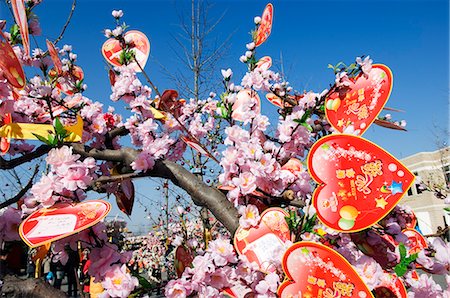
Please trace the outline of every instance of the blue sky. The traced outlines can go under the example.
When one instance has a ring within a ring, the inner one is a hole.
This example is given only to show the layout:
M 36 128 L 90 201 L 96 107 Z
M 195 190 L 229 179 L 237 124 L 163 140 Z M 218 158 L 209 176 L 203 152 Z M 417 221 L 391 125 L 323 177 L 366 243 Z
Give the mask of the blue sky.
M 332 71 L 327 69 L 328 63 L 334 64 L 340 61 L 351 63 L 357 55 L 370 55 L 376 63 L 386 64 L 392 69 L 394 76 L 393 90 L 387 106 L 402 109 L 406 113 L 392 113 L 396 119 L 406 119 L 408 132 L 393 131 L 372 125 L 363 136 L 376 143 L 397 157 L 402 158 L 417 152 L 435 150 L 434 139 L 431 133 L 435 124 L 443 129 L 448 127 L 449 111 L 449 1 L 284 1 L 274 1 L 274 23 L 271 36 L 256 52 L 259 57 L 269 54 L 277 64 L 282 54 L 285 73 L 292 86 L 298 90 L 313 90 L 319 92 L 335 80 Z M 85 81 L 88 85 L 86 96 L 122 110 L 120 103 L 113 105 L 109 99 L 110 90 L 105 63 L 99 50 L 106 39 L 101 30 L 114 27 L 111 11 L 120 8 L 125 12 L 124 20 L 131 28 L 145 32 L 151 43 L 151 56 L 145 69 L 161 90 L 174 88 L 173 83 L 163 74 L 158 62 L 174 72 L 180 66 L 169 47 L 175 45 L 172 35 L 179 33 L 179 13 L 189 14 L 189 1 L 98 1 L 78 0 L 77 9 L 61 44 L 72 44 L 86 75 Z M 262 14 L 266 1 L 210 1 L 213 5 L 210 11 L 211 18 L 215 19 L 225 12 L 225 17 L 214 33 L 219 41 L 233 33 L 226 56 L 217 65 L 216 79 L 220 79 L 220 68 L 232 67 L 236 78 L 245 71 L 245 66 L 238 61 L 250 39 L 248 33 L 253 27 L 253 17 Z M 55 39 L 65 21 L 72 1 L 44 1 L 37 10 L 45 38 Z M 263 103 L 263 112 L 275 119 L 277 110 L 268 103 Z M 0 19 L 12 20 L 3 1 L 0 5 Z M 38 38 L 39 46 L 44 47 L 42 40 Z

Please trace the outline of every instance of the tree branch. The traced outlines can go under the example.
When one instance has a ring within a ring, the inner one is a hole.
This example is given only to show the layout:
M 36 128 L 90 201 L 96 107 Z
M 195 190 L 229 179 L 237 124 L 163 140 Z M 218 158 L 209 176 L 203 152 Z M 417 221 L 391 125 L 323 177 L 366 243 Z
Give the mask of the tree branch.
M 34 172 L 32 176 L 26 186 L 21 189 L 15 196 L 9 199 L 4 202 L 0 203 L 0 209 L 4 208 L 15 203 L 19 201 L 33 185 L 33 181 L 37 174 L 39 170 L 39 164 L 36 164 Z
M 35 150 L 31 152 L 10 160 L 6 160 L 2 157 L 0 155 L 0 170 L 5 170 L 12 169 L 22 164 L 29 162 L 46 154 L 51 150 L 51 147 L 46 145 L 41 145 Z
M 193 174 L 180 165 L 174 162 L 166 160 L 157 160 L 152 170 L 142 174 L 142 176 L 146 176 L 163 178 L 171 180 L 173 184 L 185 190 L 191 197 L 194 203 L 199 206 L 203 206 L 209 209 L 216 218 L 233 234 L 238 227 L 238 214 L 237 210 L 224 194 L 215 188 L 209 186 L 199 179 Z M 127 168 L 123 169 L 129 173 L 134 173 L 129 165 L 137 158 L 140 151 L 126 147 L 116 150 L 107 149 L 101 150 L 90 148 L 81 144 L 72 144 L 73 152 L 84 157 L 91 157 L 100 160 L 110 161 L 123 163 Z M 102 181 L 108 181 L 105 177 Z
M 71 10 L 65 24 L 64 25 L 60 34 L 55 40 L 53 43 L 55 45 L 61 40 L 70 22 L 76 7 L 76 0 L 73 0 L 73 1 L 72 5 Z

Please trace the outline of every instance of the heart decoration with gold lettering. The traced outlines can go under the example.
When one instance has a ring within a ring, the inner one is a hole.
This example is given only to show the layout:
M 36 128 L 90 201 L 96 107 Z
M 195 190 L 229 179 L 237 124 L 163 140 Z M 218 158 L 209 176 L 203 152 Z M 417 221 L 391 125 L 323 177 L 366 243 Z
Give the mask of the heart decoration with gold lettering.
M 367 297 L 373 297 L 371 292 L 358 274 L 348 261 L 338 253 L 327 246 L 317 243 L 306 241 L 294 243 L 285 253 L 282 262 L 283 269 L 288 279 L 279 286 L 277 294 L 281 297 L 326 297 L 330 298 L 337 297 L 352 297 L 356 298 Z
M 351 81 L 354 83 L 347 87 L 342 87 L 328 95 L 325 102 L 325 110 L 326 116 L 329 122 L 338 132 L 362 135 L 375 120 L 383 108 L 389 98 L 392 88 L 393 77 L 391 71 L 387 66 L 380 64 L 374 64 L 367 77 L 361 74 Z
M 291 241 L 290 231 L 287 223 L 285 217 L 290 215 L 287 212 L 280 208 L 267 208 L 261 215 L 259 226 L 246 229 L 239 227 L 234 236 L 234 246 L 237 252 L 241 255 L 245 255 L 250 262 L 255 262 L 259 267 L 261 271 L 268 272 L 272 272 L 277 269 L 272 262 L 273 257 L 277 251 L 284 249 L 287 241 Z
M 415 176 L 393 156 L 373 143 L 357 136 L 342 134 L 344 135 L 330 135 L 322 138 L 313 145 L 308 156 L 308 170 L 315 181 L 319 184 L 313 195 L 313 203 L 319 218 L 326 226 L 341 232 L 353 232 L 365 229 L 376 223 L 392 210 L 413 183 Z
M 124 34 L 124 38 L 131 39 L 131 47 L 135 52 L 135 59 L 139 64 L 140 68 L 136 62 L 131 63 L 131 64 L 136 72 L 141 72 L 141 67 L 144 68 L 148 58 L 150 51 L 150 43 L 148 39 L 145 34 L 139 31 L 135 30 L 130 30 Z M 110 38 L 103 45 L 101 50 L 102 54 L 107 61 L 114 66 L 121 66 L 120 56 L 123 50 L 123 49 L 118 39 Z
M 34 212 L 23 221 L 19 227 L 19 234 L 25 243 L 32 248 L 72 235 L 92 226 L 96 224 L 108 214 L 112 206 L 107 202 L 99 200 L 92 200 L 76 204 L 62 203 L 58 203 L 49 208 L 43 208 Z

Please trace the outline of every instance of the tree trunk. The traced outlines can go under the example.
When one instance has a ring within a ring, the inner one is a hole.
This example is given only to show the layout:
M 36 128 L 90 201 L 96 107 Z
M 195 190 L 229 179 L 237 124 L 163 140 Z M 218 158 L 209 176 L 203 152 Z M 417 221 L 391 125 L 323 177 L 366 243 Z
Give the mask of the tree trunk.
M 3 285 L 0 292 L 2 297 L 21 298 L 32 298 L 67 297 L 65 293 L 59 290 L 54 288 L 49 284 L 40 279 L 29 278 L 25 279 L 21 279 L 15 276 L 7 275 L 3 281 Z

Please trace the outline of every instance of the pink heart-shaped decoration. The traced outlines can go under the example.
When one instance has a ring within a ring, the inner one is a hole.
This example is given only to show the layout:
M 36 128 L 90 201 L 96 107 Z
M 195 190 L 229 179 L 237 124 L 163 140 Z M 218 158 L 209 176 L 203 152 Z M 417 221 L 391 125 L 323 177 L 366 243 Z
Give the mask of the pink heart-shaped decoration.
M 235 120 L 243 122 L 246 120 L 245 115 L 248 109 L 254 110 L 256 114 L 260 114 L 260 105 L 261 107 L 260 99 L 256 91 L 255 91 L 248 89 L 246 89 L 239 91 L 236 97 L 236 99 L 232 107 L 233 111 L 231 117 Z
M 339 132 L 348 132 L 353 134 L 362 135 L 375 120 L 385 105 L 391 93 L 393 79 L 391 70 L 386 65 L 374 64 L 367 78 L 362 74 L 357 77 L 352 84 L 345 89 L 341 89 L 330 93 L 327 97 L 325 103 L 325 108 L 326 116 L 330 124 Z
M 131 38 L 131 48 L 135 50 L 135 57 L 140 66 L 144 68 L 148 58 L 150 51 L 150 43 L 146 35 L 139 31 L 135 30 L 131 30 L 124 34 L 124 38 Z M 111 64 L 115 66 L 121 66 L 120 59 L 120 55 L 123 49 L 122 48 L 119 41 L 113 38 L 109 38 L 103 45 L 101 51 L 105 59 Z M 136 72 L 141 72 L 141 68 L 136 64 L 138 63 L 133 62 L 131 64 Z
M 307 297 L 314 298 L 319 297 L 330 298 L 345 297 L 364 298 L 373 297 L 373 295 L 349 262 L 338 253 L 327 246 L 317 243 L 304 241 L 293 244 L 284 254 L 282 265 L 287 278 L 278 288 L 278 293 L 279 297 Z
M 259 226 L 246 229 L 239 227 L 234 236 L 234 245 L 237 252 L 242 255 L 245 255 L 250 262 L 255 262 L 259 267 L 261 271 L 268 272 L 272 272 L 275 270 L 275 266 L 271 263 L 274 253 L 284 248 L 286 242 L 291 240 L 290 230 L 285 219 L 289 214 L 281 208 L 267 208 L 261 215 Z
M 68 203 L 58 203 L 49 208 L 43 208 L 34 212 L 23 221 L 19 227 L 19 234 L 26 244 L 32 248 L 72 235 L 81 231 L 94 225 L 104 218 L 110 212 L 111 206 L 108 202 L 97 200 L 93 200 L 72 205 Z
M 313 203 L 320 220 L 329 227 L 342 232 L 353 232 L 365 229 L 376 223 L 392 210 L 413 183 L 415 176 L 393 156 L 376 145 L 360 137 L 349 135 L 330 135 L 322 138 L 312 146 L 308 156 L 308 169 L 312 177 L 319 185 L 316 189 L 313 196 Z

